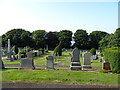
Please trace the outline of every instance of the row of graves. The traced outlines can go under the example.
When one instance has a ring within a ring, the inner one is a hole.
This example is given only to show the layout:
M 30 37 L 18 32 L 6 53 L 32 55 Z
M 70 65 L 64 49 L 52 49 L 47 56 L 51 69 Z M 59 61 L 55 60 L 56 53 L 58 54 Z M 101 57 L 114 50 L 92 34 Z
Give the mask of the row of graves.
M 83 56 L 83 65 L 81 65 L 80 59 L 82 56 L 79 49 L 78 48 L 74 48 L 72 51 L 71 58 L 70 70 L 83 70 L 90 69 L 92 68 L 91 63 L 91 57 L 94 61 L 95 60 L 99 57 L 97 55 L 93 55 L 89 52 L 87 51 L 83 51 L 85 52 Z M 35 56 L 39 56 L 45 53 L 47 52 L 45 52 L 37 51 L 36 55 L 35 53 L 32 52 L 34 51 L 29 51 L 29 53 L 26 49 L 27 55 L 27 57 L 23 58 L 21 58 L 21 54 L 22 53 L 18 52 L 18 60 L 20 60 L 20 68 L 18 69 L 35 69 L 34 61 L 33 57 Z M 54 64 L 56 57 L 53 55 L 49 55 L 51 56 L 47 56 L 46 59 L 46 69 L 56 69 L 54 68 Z M 10 49 L 10 41 L 8 38 L 8 54 L 7 54 L 8 56 L 6 60 L 9 61 L 14 61 L 15 57 L 15 55 L 13 52 L 13 56 Z M 108 62 L 104 62 L 102 68 L 106 70 L 109 70 L 110 68 L 110 64 Z M 5 68 L 3 63 L 1 59 L 2 55 L 1 57 L 1 50 L 0 53 L 0 67 L 1 69 Z M 103 58 L 101 58 L 100 61 L 101 63 L 103 60 Z M 99 54 L 99 51 L 98 52 Z

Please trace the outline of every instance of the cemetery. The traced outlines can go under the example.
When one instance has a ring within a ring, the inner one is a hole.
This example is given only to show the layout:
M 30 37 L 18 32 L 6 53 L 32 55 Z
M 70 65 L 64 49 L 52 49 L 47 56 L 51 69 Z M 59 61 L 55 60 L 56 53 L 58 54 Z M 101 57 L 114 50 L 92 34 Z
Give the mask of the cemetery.
M 29 46 L 21 47 L 17 47 L 13 45 L 11 39 L 7 39 L 7 47 L 1 47 L 0 50 L 0 67 L 2 74 L 2 78 L 1 80 L 3 83 L 3 88 L 7 87 L 4 83 L 11 82 L 17 82 L 15 83 L 22 82 L 45 83 L 53 83 L 78 84 L 86 84 L 91 85 L 87 87 L 104 88 L 118 88 L 119 83 L 120 84 L 119 80 L 120 70 L 120 57 L 119 59 L 120 53 L 120 48 L 118 47 L 107 48 L 102 51 L 94 48 L 88 49 L 85 50 L 78 47 L 71 48 L 67 49 L 66 48 L 62 48 L 62 41 L 52 50 L 48 47 L 36 49 L 34 48 L 30 48 Z

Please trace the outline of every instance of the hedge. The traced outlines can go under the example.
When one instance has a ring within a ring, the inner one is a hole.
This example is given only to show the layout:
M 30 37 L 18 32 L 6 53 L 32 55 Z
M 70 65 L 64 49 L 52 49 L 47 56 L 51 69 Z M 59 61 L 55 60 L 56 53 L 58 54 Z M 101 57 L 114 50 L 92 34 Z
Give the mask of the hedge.
M 110 63 L 110 67 L 112 72 L 116 73 L 120 73 L 120 47 L 112 47 L 114 48 L 109 48 L 104 50 L 104 57 L 105 61 Z

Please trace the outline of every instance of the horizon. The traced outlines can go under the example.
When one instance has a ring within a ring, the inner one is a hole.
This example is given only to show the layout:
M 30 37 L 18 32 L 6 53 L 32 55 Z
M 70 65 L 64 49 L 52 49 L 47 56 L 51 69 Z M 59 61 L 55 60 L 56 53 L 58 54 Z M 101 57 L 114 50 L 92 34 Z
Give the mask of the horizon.
M 2 35 L 11 30 L 12 29 L 14 29 L 21 28 L 31 32 L 37 30 L 44 30 L 47 32 L 52 31 L 52 32 L 56 31 L 58 32 L 61 30 L 71 30 L 74 34 L 76 30 L 81 29 L 86 30 L 89 35 L 92 31 L 94 31 L 98 30 L 99 31 L 103 31 L 109 33 L 114 33 L 115 31 L 118 27 L 118 2 L 41 2 L 38 0 L 30 0 L 32 1 L 26 0 L 2 0 L 4 1 L 0 1 L 0 8 L 1 13 L 0 17 L 1 21 L 0 26 L 1 31 L 0 35 Z

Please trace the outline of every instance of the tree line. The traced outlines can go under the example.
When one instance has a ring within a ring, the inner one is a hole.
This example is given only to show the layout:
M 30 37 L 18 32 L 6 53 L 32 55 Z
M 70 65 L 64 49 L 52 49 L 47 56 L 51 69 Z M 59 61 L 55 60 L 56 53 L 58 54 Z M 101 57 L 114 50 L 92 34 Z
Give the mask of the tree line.
M 51 50 L 53 50 L 57 45 L 61 44 L 62 48 L 66 48 L 67 49 L 77 47 L 80 49 L 89 49 L 93 48 L 98 49 L 103 49 L 111 47 L 120 47 L 120 28 L 119 28 L 112 34 L 110 34 L 106 32 L 102 31 L 92 31 L 89 35 L 86 30 L 80 29 L 76 30 L 76 31 L 73 35 L 73 32 L 69 30 L 62 30 L 59 32 L 55 32 L 49 31 L 51 32 L 47 32 L 44 30 L 36 30 L 32 32 L 22 29 L 13 29 L 2 35 L 2 47 L 7 47 L 7 40 L 10 39 L 11 41 L 11 46 L 22 47 L 28 46 L 35 49 L 46 48 L 46 45 L 48 45 L 48 49 Z M 76 42 L 71 46 L 71 42 L 72 40 Z

